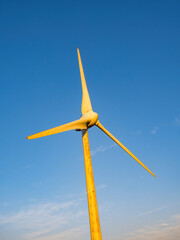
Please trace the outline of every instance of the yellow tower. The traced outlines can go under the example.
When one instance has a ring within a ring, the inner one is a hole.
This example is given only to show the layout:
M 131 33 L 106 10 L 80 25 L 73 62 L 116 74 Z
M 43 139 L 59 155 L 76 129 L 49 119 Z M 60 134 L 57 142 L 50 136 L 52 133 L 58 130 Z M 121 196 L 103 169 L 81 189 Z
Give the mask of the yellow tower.
M 100 240 L 102 239 L 101 232 L 99 216 L 96 195 L 94 180 L 93 173 L 91 158 L 89 143 L 88 134 L 88 130 L 82 130 L 83 146 L 84 154 L 85 172 L 86 176 L 87 194 L 88 201 L 89 217 L 90 226 L 91 238 L 93 240 Z

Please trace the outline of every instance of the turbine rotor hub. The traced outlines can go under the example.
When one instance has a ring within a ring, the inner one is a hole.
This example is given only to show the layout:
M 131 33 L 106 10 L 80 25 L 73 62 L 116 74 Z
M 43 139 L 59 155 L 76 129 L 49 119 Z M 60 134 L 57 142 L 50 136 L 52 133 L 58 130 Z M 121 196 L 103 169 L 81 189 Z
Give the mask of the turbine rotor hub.
M 96 112 L 90 111 L 86 113 L 82 116 L 83 119 L 87 119 L 87 127 L 89 128 L 96 124 L 96 123 L 98 120 L 98 114 Z

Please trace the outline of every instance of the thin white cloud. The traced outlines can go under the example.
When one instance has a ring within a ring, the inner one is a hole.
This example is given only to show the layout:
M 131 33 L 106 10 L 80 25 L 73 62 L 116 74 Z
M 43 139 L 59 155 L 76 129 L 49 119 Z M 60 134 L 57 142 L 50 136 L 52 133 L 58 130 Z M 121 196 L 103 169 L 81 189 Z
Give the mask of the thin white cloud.
M 158 124 L 157 126 L 153 126 L 155 127 L 150 131 L 152 135 L 158 134 L 156 133 L 163 127 L 167 126 L 167 124 Z
M 31 186 L 37 187 L 37 188 L 42 186 L 43 182 L 44 181 L 40 180 L 31 184 L 33 185 Z
M 155 126 L 151 132 L 151 134 L 155 135 L 157 132 L 159 128 L 159 127 L 156 126 L 156 128 Z
M 18 235 L 18 237 L 14 239 L 38 240 L 71 240 L 88 239 L 90 234 L 89 229 L 88 214 L 88 210 L 82 206 L 87 205 L 87 198 L 82 197 L 74 200 L 59 203 L 53 202 L 34 203 L 28 206 L 22 208 L 15 212 L 7 214 L 0 214 L 0 234 L 2 229 L 3 229 L 4 238 L 1 238 L 1 240 L 11 240 L 15 238 L 12 236 Z M 112 207 L 113 203 L 106 203 L 99 207 L 99 212 L 105 212 Z M 98 186 L 99 190 L 108 187 L 104 184 Z
M 175 118 L 173 122 L 173 125 L 178 126 L 180 126 L 180 116 L 179 116 Z
M 147 215 L 161 210 L 166 208 L 169 206 L 164 206 L 162 207 L 161 207 L 147 211 L 136 216 L 139 216 L 137 217 Z
M 125 238 L 127 240 L 168 240 L 175 240 L 180 239 L 180 215 L 175 215 L 167 222 L 163 222 L 159 224 L 148 226 L 145 227 L 137 230 L 128 234 L 127 235 Z
M 93 156 L 99 152 L 103 152 L 115 146 L 116 146 L 116 144 L 112 144 L 108 146 L 106 146 L 106 147 L 102 145 L 103 146 L 100 146 L 94 150 L 91 151 L 91 155 Z
M 106 184 L 103 184 L 99 185 L 95 188 L 98 189 L 102 189 L 107 188 L 107 185 Z
M 79 227 L 73 228 L 57 233 L 54 233 L 50 235 L 38 237 L 32 235 L 34 234 L 29 234 L 28 239 L 37 240 L 72 240 L 70 239 L 74 240 L 85 239 L 87 238 L 87 234 L 86 233 L 88 229 L 88 226 L 83 226 Z
M 4 202 L 3 201 L 2 206 L 7 207 L 5 206 L 9 206 L 10 203 L 8 202 Z
M 38 204 L 31 205 L 19 210 L 19 211 L 9 214 L 4 215 L 0 215 L 0 227 L 8 227 L 8 229 L 16 229 L 13 231 L 18 231 L 25 232 L 23 238 L 27 240 L 44 240 L 49 239 L 54 240 L 58 239 L 78 239 L 82 234 L 86 225 L 80 223 L 84 223 L 83 219 L 86 218 L 88 219 L 87 215 L 88 213 L 87 211 L 83 211 L 79 206 L 84 199 L 79 199 L 62 203 L 58 203 L 50 202 Z M 73 233 L 77 236 L 74 238 Z
M 132 134 L 134 135 L 141 135 L 141 131 L 139 130 L 137 130 L 137 131 Z

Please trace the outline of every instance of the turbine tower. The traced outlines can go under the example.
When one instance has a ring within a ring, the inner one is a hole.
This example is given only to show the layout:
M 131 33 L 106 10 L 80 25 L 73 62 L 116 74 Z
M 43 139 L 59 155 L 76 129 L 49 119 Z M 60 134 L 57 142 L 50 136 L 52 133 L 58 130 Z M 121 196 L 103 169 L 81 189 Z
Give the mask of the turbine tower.
M 82 64 L 79 49 L 77 49 L 80 73 L 81 78 L 82 90 L 82 103 L 81 108 L 82 116 L 80 119 L 54 128 L 37 133 L 27 137 L 27 139 L 33 139 L 42 137 L 74 129 L 78 131 L 82 131 L 82 136 L 84 156 L 85 170 L 86 179 L 87 193 L 88 204 L 89 214 L 90 229 L 91 235 L 91 240 L 102 240 L 98 208 L 96 197 L 95 186 L 94 182 L 92 165 L 90 151 L 88 135 L 88 129 L 95 125 L 99 128 L 105 133 L 114 141 L 133 158 L 143 167 L 151 174 L 156 177 L 137 157 L 133 154 L 120 142 L 107 130 L 105 129 L 98 119 L 98 114 L 93 111 L 88 91 L 86 83 Z

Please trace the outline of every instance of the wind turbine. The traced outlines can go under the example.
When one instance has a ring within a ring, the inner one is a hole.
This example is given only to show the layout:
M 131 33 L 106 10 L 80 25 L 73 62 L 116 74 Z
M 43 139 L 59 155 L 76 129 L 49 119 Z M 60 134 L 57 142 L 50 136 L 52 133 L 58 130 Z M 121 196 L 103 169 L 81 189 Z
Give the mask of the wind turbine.
M 77 48 L 78 59 L 82 86 L 82 103 L 81 107 L 82 117 L 78 120 L 47 130 L 43 131 L 27 137 L 27 139 L 33 139 L 42 137 L 74 129 L 78 131 L 82 131 L 82 136 L 84 156 L 85 168 L 86 179 L 87 193 L 88 204 L 89 214 L 90 229 L 91 235 L 91 240 L 102 240 L 98 208 L 96 197 L 95 186 L 94 182 L 92 165 L 90 151 L 88 135 L 88 129 L 95 125 L 101 129 L 105 133 L 114 141 L 133 158 L 143 167 L 150 173 L 155 177 L 156 177 L 137 157 L 133 154 L 120 142 L 107 130 L 103 126 L 99 121 L 97 113 L 93 111 L 88 91 L 86 83 L 82 64 L 79 49 Z

